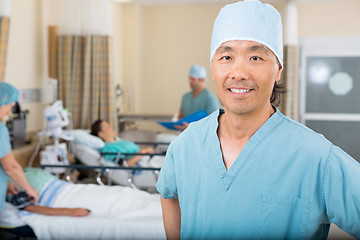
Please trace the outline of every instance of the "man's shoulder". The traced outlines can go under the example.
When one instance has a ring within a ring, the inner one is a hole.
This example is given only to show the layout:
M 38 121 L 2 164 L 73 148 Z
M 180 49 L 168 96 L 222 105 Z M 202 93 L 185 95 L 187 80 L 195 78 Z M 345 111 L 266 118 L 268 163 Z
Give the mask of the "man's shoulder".
M 284 137 L 288 138 L 292 138 L 296 137 L 298 140 L 299 145 L 302 144 L 311 147 L 320 148 L 320 146 L 322 146 L 326 149 L 330 148 L 332 144 L 329 140 L 325 138 L 325 136 L 320 133 L 318 133 L 303 124 L 284 116 L 281 114 L 284 120 L 282 125 L 282 131 L 280 131 Z

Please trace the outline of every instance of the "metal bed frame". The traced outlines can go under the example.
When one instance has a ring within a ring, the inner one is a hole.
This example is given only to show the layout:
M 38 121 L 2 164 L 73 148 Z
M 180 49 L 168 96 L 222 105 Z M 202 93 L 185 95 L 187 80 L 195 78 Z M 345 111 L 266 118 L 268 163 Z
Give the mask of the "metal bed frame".
M 108 174 L 110 170 L 125 170 L 130 171 L 127 180 L 129 184 L 132 188 L 139 189 L 134 183 L 134 174 L 136 170 L 152 171 L 154 172 L 156 181 L 157 181 L 161 168 L 149 167 L 141 167 L 135 166 L 137 167 L 115 166 L 94 166 L 74 164 L 66 165 L 56 165 L 47 164 L 39 166 L 44 169 L 48 167 L 55 168 L 65 168 L 69 169 L 65 173 L 65 180 L 71 182 L 71 174 L 77 169 L 100 169 L 96 177 L 96 182 L 100 185 L 105 185 L 101 178 L 104 174 Z M 124 159 L 120 156 L 133 156 L 137 155 L 144 156 L 166 156 L 162 153 L 155 153 L 151 154 L 145 153 L 120 153 L 122 152 L 114 153 L 108 152 L 104 152 L 100 155 L 117 155 L 115 162 L 116 163 Z M 157 145 L 164 144 L 168 145 L 168 143 L 158 143 L 140 142 L 135 143 L 137 144 L 150 145 L 154 145 L 154 149 Z

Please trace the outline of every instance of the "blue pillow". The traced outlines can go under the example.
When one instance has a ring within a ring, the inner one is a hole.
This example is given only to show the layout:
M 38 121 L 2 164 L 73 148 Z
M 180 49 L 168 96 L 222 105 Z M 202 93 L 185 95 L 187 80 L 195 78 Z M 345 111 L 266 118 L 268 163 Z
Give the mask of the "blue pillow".
M 71 131 L 74 136 L 74 140 L 72 140 L 76 143 L 84 145 L 97 151 L 105 146 L 105 144 L 103 140 L 101 138 L 91 135 L 88 130 L 79 129 Z

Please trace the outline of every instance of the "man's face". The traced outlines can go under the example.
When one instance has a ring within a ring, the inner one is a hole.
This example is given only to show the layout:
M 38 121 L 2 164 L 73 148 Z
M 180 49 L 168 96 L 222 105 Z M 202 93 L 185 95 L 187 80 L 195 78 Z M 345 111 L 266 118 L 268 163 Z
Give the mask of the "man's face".
M 105 121 L 104 120 L 101 124 L 101 130 L 98 134 L 99 136 L 100 137 L 105 140 L 110 138 L 114 138 L 116 137 L 116 133 L 112 126 L 107 122 Z
M 12 107 L 16 104 L 14 103 L 10 103 L 12 104 L 8 104 L 0 106 L 1 109 L 2 107 L 2 110 L 0 112 L 1 112 L 0 117 L 1 121 L 5 116 L 9 115 L 12 111 Z
M 278 64 L 276 57 L 273 52 L 263 45 L 256 42 L 241 40 L 236 40 L 223 43 L 216 51 L 213 57 L 211 65 L 213 78 L 215 82 L 218 96 L 225 107 L 225 112 L 229 111 L 238 114 L 245 114 L 257 111 L 265 110 L 271 106 L 270 99 L 275 82 L 279 80 L 281 75 L 281 69 Z
M 10 114 L 12 111 L 12 109 L 15 105 L 15 103 L 10 103 L 12 104 L 7 104 L 4 106 L 6 110 L 6 115 Z
M 194 91 L 201 87 L 201 84 L 202 86 L 204 80 L 202 79 L 197 78 L 190 76 L 189 77 L 189 82 L 190 88 Z

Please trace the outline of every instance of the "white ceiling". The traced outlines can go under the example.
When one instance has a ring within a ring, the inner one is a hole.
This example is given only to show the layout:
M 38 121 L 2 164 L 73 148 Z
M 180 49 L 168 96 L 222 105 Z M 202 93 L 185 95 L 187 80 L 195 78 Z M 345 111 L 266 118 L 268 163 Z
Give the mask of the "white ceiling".
M 115 2 L 131 3 L 135 3 L 143 5 L 182 5 L 201 4 L 223 4 L 236 2 L 239 0 L 112 0 Z M 294 0 L 292 1 L 299 2 L 315 2 L 324 1 L 322 2 L 329 1 L 349 1 L 347 0 Z M 290 0 L 263 0 L 263 2 L 273 3 L 280 2 L 285 2 Z

